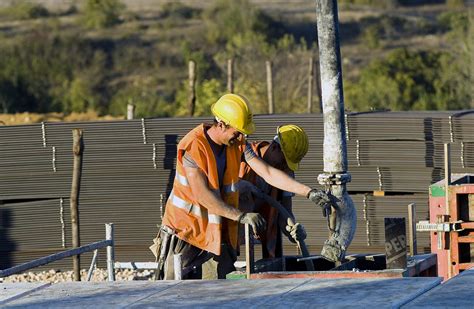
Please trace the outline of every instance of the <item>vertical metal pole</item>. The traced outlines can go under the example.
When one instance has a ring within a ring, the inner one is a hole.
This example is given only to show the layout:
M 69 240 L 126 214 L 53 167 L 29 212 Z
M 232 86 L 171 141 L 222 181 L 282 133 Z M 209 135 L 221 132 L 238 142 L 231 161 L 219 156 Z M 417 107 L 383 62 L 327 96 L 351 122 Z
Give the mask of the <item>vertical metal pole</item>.
M 411 202 L 408 206 L 408 210 L 409 230 L 409 238 L 410 252 L 410 256 L 414 256 L 417 255 L 417 248 L 416 227 L 416 204 Z
M 72 237 L 72 247 L 76 248 L 80 247 L 80 235 L 79 210 L 79 198 L 82 168 L 83 140 L 83 129 L 72 129 L 73 139 L 73 152 L 74 156 L 73 163 L 73 169 L 70 202 L 71 221 Z M 80 255 L 73 256 L 73 261 L 74 281 L 80 281 Z
M 337 0 L 316 0 L 317 27 L 322 93 L 322 98 L 324 122 L 324 173 L 318 176 L 318 181 L 338 199 L 338 209 L 331 215 L 336 218 L 330 220 L 330 230 L 332 234 L 325 243 L 321 254 L 326 258 L 333 261 L 340 261 L 344 258 L 345 253 L 353 238 L 356 227 L 356 212 L 352 200 L 346 191 L 346 184 L 351 178 L 347 170 L 347 157 L 343 91 L 341 61 L 339 41 L 339 32 Z
M 253 270 L 254 266 L 254 251 L 253 244 L 251 240 L 250 230 L 250 226 L 249 224 L 245 224 L 245 244 L 246 264 L 246 275 L 247 279 L 251 279 L 251 274 Z
M 446 203 L 445 213 L 448 219 L 450 214 L 449 191 L 449 187 L 451 184 L 451 161 L 450 144 L 445 142 L 444 147 L 444 155 L 445 189 L 445 205 Z M 451 278 L 453 274 L 452 268 L 451 249 L 449 246 L 447 256 L 448 268 L 447 266 L 448 272 L 448 278 Z M 450 238 L 450 233 L 445 233 L 445 246 L 446 248 L 447 238 Z
M 174 273 L 174 280 L 182 280 L 182 254 L 180 253 L 173 255 Z
M 451 184 L 451 163 L 450 156 L 451 158 L 450 149 L 450 144 L 445 142 L 444 147 L 444 162 L 445 182 L 445 194 L 446 210 L 445 214 L 448 215 L 450 214 L 449 205 L 449 197 L 448 195 L 449 187 Z
M 196 99 L 196 92 L 195 88 L 196 78 L 196 63 L 192 60 L 189 61 L 188 69 L 188 73 L 189 77 L 188 76 L 189 89 L 188 110 L 188 116 L 192 117 L 194 115 Z
M 113 223 L 110 223 L 106 224 L 106 240 L 111 240 L 111 245 L 107 246 L 106 250 L 107 252 L 107 265 L 108 277 L 108 281 L 115 281 L 114 262 L 115 257 L 114 256 L 114 245 L 115 247 L 114 238 L 114 227 Z
M 310 57 L 309 61 L 308 78 L 308 94 L 307 109 L 307 113 L 312 113 L 313 90 L 314 80 L 314 62 L 313 57 Z
M 128 104 L 127 107 L 127 120 L 131 120 L 135 118 L 134 117 L 135 105 L 133 104 Z
M 234 80 L 233 67 L 233 60 L 232 58 L 227 60 L 227 90 L 229 93 L 233 93 L 234 91 L 233 78 Z
M 266 69 L 267 87 L 268 107 L 268 113 L 273 115 L 274 111 L 274 107 L 273 88 L 273 82 L 272 65 L 271 61 L 266 61 Z

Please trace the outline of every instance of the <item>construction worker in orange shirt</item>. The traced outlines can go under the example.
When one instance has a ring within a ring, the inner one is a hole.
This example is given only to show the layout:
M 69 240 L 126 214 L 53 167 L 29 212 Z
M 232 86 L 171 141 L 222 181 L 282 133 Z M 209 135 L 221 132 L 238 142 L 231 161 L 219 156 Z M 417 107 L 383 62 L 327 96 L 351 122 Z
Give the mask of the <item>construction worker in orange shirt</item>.
M 250 143 L 252 148 L 256 155 L 271 166 L 282 171 L 290 177 L 294 179 L 294 172 L 299 168 L 299 163 L 307 153 L 309 144 L 307 135 L 301 127 L 293 124 L 290 124 L 277 127 L 277 133 L 271 142 L 266 141 L 254 142 Z M 278 210 L 264 201 L 254 197 L 249 190 L 245 186 L 241 186 L 240 194 L 239 209 L 243 211 L 256 212 L 262 215 L 266 222 L 266 228 L 263 234 L 259 236 L 262 246 L 262 254 L 263 258 L 269 258 L 280 257 L 283 255 L 282 246 L 282 231 L 292 243 L 306 239 L 306 233 L 303 225 L 297 223 L 293 226 L 289 226 L 287 218 L 278 212 Z M 278 201 L 287 211 L 296 223 L 292 210 L 292 198 L 295 194 L 286 190 L 279 189 L 269 184 L 253 170 L 246 161 L 241 163 L 240 176 L 241 180 L 249 181 L 264 193 Z
M 183 278 L 203 278 L 208 279 L 225 278 L 226 274 L 235 270 L 233 263 L 236 258 L 239 224 L 249 223 L 256 234 L 262 234 L 266 225 L 264 218 L 256 212 L 243 212 L 238 209 L 239 197 L 239 171 L 242 157 L 256 174 L 274 187 L 306 197 L 322 208 L 331 207 L 331 197 L 321 190 L 314 189 L 297 181 L 286 173 L 273 167 L 257 156 L 246 141 L 246 136 L 254 132 L 255 127 L 247 99 L 237 94 L 226 94 L 211 106 L 211 111 L 215 118 L 213 124 L 201 124 L 184 136 L 177 146 L 176 175 L 171 192 L 166 204 L 166 208 L 159 234 L 151 248 L 157 258 L 158 264 L 158 277 L 166 279 L 174 279 L 173 255 L 180 254 L 182 265 L 180 270 Z

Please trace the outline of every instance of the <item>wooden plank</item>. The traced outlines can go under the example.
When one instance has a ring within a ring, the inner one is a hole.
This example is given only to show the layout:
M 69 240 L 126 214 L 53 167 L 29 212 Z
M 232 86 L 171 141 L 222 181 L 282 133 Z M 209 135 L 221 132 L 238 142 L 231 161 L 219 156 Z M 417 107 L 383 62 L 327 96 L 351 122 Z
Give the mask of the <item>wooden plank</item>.
M 385 191 L 379 190 L 374 190 L 373 193 L 374 196 L 380 196 L 378 197 L 385 196 Z

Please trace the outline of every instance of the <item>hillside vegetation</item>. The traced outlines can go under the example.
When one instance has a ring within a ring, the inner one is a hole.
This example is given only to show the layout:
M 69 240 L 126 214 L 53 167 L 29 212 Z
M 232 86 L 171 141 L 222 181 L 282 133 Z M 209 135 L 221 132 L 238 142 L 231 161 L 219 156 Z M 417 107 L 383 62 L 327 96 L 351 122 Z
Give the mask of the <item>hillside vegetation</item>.
M 235 91 L 250 98 L 255 114 L 267 111 L 265 60 L 272 61 L 274 72 L 274 92 L 276 113 L 303 113 L 307 110 L 308 63 L 311 56 L 317 58 L 315 9 L 286 12 L 284 6 L 277 10 L 270 1 L 224 0 L 208 1 L 206 6 L 191 4 L 194 2 L 162 1 L 146 10 L 132 10 L 119 0 L 85 0 L 79 5 L 55 10 L 33 1 L 16 1 L 11 5 L 0 8 L 0 113 L 34 112 L 39 113 L 59 112 L 65 114 L 91 112 L 121 116 L 125 114 L 128 102 L 135 104 L 137 117 L 181 116 L 187 114 L 187 67 L 189 59 L 197 63 L 197 99 L 195 115 L 208 115 L 210 106 L 226 89 L 226 59 L 233 58 L 235 65 Z M 340 32 L 346 110 L 363 111 L 374 109 L 409 110 L 452 110 L 472 107 L 474 25 L 472 8 L 465 8 L 462 0 L 438 4 L 413 5 L 422 1 L 393 1 L 340 0 Z M 313 112 L 319 112 L 318 99 L 315 95 Z

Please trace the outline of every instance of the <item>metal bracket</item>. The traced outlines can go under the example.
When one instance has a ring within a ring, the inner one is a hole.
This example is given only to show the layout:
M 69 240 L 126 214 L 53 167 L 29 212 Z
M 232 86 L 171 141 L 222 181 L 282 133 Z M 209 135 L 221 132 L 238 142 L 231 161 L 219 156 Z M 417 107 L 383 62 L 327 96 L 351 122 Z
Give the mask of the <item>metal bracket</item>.
M 360 155 L 360 142 L 357 138 L 356 143 L 356 153 L 357 165 L 360 166 L 361 166 Z
M 46 137 L 46 133 L 45 122 L 41 122 L 42 136 L 43 146 L 45 149 L 47 144 Z
M 348 122 L 348 115 L 346 112 L 344 115 L 345 124 L 346 136 L 346 140 L 349 141 L 350 139 L 349 125 Z
M 459 232 L 463 230 L 465 229 L 460 226 L 464 222 L 462 221 L 451 222 L 435 223 L 429 223 L 429 221 L 425 220 L 423 221 L 419 221 L 416 225 L 416 231 L 421 232 Z
M 378 179 L 379 185 L 379 190 L 382 191 L 383 191 L 383 188 L 382 175 L 380 167 L 377 166 Z
M 351 175 L 348 173 L 340 173 L 336 174 L 324 173 L 319 175 L 318 176 L 318 180 L 319 184 L 323 185 L 323 186 L 340 185 L 347 183 L 351 181 Z
M 146 133 L 145 120 L 143 117 L 141 120 L 142 129 L 143 143 L 143 144 L 147 144 L 147 138 Z
M 366 232 L 367 242 L 367 246 L 371 246 L 371 239 L 370 222 L 368 213 L 367 194 L 364 194 L 363 203 L 363 217 L 366 223 Z
M 156 161 L 157 155 L 156 145 L 157 144 L 153 143 L 153 157 L 152 155 L 153 165 L 154 169 L 157 169 L 157 165 Z
M 52 148 L 52 167 L 54 172 L 56 172 L 57 171 L 56 166 L 56 148 L 54 145 Z

